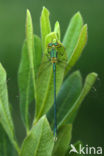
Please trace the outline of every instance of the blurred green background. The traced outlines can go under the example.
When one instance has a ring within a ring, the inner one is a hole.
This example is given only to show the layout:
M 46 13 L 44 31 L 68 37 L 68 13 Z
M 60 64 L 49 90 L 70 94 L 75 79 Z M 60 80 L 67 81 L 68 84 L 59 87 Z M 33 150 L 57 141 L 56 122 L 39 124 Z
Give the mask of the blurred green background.
M 34 33 L 40 35 L 40 26 L 39 24 L 41 11 L 43 6 L 47 7 L 50 11 L 51 15 L 50 18 L 52 27 L 57 19 L 60 23 L 61 27 L 62 39 L 71 17 L 78 11 L 80 11 L 84 19 L 84 23 L 88 23 L 88 42 L 86 47 L 81 57 L 77 63 L 73 70 L 79 69 L 84 79 L 89 72 L 96 72 L 100 75 L 94 87 L 84 101 L 81 107 L 77 117 L 74 123 L 73 130 L 73 135 L 72 142 L 75 142 L 77 140 L 81 140 L 84 144 L 88 144 L 94 146 L 100 146 L 104 145 L 104 121 L 103 123 L 104 115 L 104 68 L 103 70 L 104 64 L 104 17 L 103 19 L 104 13 L 104 0 L 56 0 L 21 0 L 8 0 L 10 1 L 4 0 L 0 0 L 0 61 L 6 69 L 8 77 L 7 81 L 8 85 L 9 94 L 9 98 L 12 105 L 12 113 L 17 133 L 17 136 L 19 141 L 24 138 L 25 133 L 24 132 L 24 128 L 22 122 L 20 118 L 19 105 L 19 99 L 17 83 L 17 73 L 20 60 L 22 44 L 24 40 L 25 36 L 25 27 L 26 9 L 28 8 L 31 12 L 33 21 L 34 29 Z

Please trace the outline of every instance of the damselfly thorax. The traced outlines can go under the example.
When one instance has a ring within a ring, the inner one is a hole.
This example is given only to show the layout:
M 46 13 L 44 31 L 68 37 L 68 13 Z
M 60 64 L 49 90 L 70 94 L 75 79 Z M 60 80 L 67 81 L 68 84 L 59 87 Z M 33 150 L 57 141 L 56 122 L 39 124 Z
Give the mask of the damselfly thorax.
M 50 54 L 51 59 L 51 63 L 57 63 L 57 47 L 60 47 L 59 43 L 55 42 L 57 43 L 49 43 L 48 46 L 48 51 L 49 49 L 48 53 Z
M 57 61 L 57 52 L 55 47 L 53 45 L 51 52 L 50 50 L 51 63 L 56 63 Z

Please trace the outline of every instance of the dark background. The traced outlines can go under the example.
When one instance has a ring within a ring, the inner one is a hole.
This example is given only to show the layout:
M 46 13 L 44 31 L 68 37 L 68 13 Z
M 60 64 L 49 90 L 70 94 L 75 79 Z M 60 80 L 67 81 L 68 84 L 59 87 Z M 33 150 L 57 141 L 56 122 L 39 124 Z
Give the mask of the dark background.
M 8 0 L 10 1 L 4 0 L 0 0 L 0 61 L 6 69 L 8 77 L 7 81 L 8 85 L 9 94 L 9 98 L 12 105 L 12 112 L 17 134 L 18 139 L 21 140 L 24 136 L 24 128 L 22 122 L 20 118 L 19 107 L 19 100 L 17 84 L 17 73 L 20 60 L 22 44 L 24 40 L 25 36 L 25 27 L 26 9 L 28 8 L 31 12 L 33 21 L 34 29 L 34 33 L 40 35 L 40 27 L 39 23 L 41 11 L 43 6 L 47 7 L 51 14 L 50 18 L 52 27 L 57 19 L 60 23 L 61 27 L 62 39 L 69 22 L 70 18 L 78 11 L 80 11 L 84 19 L 84 23 L 88 23 L 88 42 L 86 47 L 81 57 L 74 68 L 80 70 L 83 78 L 90 72 L 97 72 L 99 76 L 94 87 L 84 101 L 81 107 L 73 127 L 73 136 L 72 141 L 74 142 L 80 140 L 85 144 L 91 145 L 102 146 L 104 145 L 104 121 L 103 123 L 104 115 L 104 67 L 104 8 L 104 0 L 21 0 Z

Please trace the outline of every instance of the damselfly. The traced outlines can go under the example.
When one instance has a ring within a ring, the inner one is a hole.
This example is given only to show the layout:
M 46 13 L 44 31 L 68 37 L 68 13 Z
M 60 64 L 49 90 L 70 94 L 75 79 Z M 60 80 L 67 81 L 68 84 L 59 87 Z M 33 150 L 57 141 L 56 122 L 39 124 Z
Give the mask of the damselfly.
M 59 48 L 63 47 L 62 46 L 62 45 L 55 41 L 54 41 L 48 44 L 48 51 L 47 55 L 51 62 L 53 66 L 53 78 L 54 82 L 53 80 L 54 88 L 54 136 L 56 139 L 57 133 L 57 117 L 56 102 L 56 69 L 57 71 L 56 65 L 57 63 L 63 61 L 61 60 L 60 59 L 61 55 L 63 57 L 64 54 L 63 51 L 59 51 Z

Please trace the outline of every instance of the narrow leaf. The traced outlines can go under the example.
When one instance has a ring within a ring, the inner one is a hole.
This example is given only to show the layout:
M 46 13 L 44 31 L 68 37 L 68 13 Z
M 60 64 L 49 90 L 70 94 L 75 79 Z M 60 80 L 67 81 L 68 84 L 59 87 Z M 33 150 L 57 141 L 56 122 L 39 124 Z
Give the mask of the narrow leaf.
M 80 106 L 82 102 L 92 87 L 96 80 L 97 76 L 97 74 L 95 73 L 90 73 L 90 75 L 89 73 L 87 77 L 86 77 L 84 86 L 79 96 L 73 105 L 61 121 L 58 126 L 60 126 L 68 122 L 72 123 L 74 118 L 75 118 L 75 117 Z
M 46 35 L 47 35 L 51 32 L 51 28 L 49 18 L 49 12 L 44 6 L 43 8 L 40 20 L 41 30 L 41 34 L 43 49 L 43 53 L 45 49 L 45 39 Z
M 67 73 L 71 68 L 72 67 L 74 66 L 76 62 L 79 58 L 86 44 L 87 40 L 87 25 L 84 25 L 82 28 L 78 41 L 74 50 L 73 51 L 73 52 L 70 57 L 68 61 L 68 64 L 65 71 L 65 74 L 67 74 Z
M 19 95 L 20 93 L 20 105 L 21 115 L 24 123 L 26 127 L 28 133 L 29 127 L 29 104 L 33 101 L 34 97 L 34 90 L 32 80 L 32 71 L 33 73 L 35 69 L 36 75 L 37 75 L 38 70 L 41 60 L 42 57 L 41 42 L 39 37 L 35 35 L 34 40 L 35 51 L 36 53 L 34 57 L 34 61 L 36 62 L 36 65 L 33 70 L 32 68 L 31 70 L 30 65 L 28 54 L 27 42 L 25 41 L 23 46 L 22 53 L 21 61 L 20 63 L 18 75 Z
M 70 22 L 64 37 L 63 41 L 63 45 L 65 46 L 68 57 L 68 60 L 70 58 L 73 52 L 73 51 L 75 48 L 78 41 L 79 37 L 83 24 L 83 20 L 80 13 L 78 11 L 72 18 Z
M 64 82 L 57 97 L 57 102 L 56 100 L 57 108 L 57 124 L 58 124 L 63 120 L 65 116 L 69 111 L 79 96 L 82 88 L 82 79 L 79 71 L 75 71 L 77 72 L 72 73 Z M 52 127 L 53 127 L 54 122 L 53 118 L 54 114 L 54 108 L 52 105 L 52 107 L 47 116 L 48 116 L 48 119 Z
M 29 134 L 24 141 L 22 147 L 21 151 L 20 156 L 51 156 L 52 154 L 52 152 L 54 144 L 54 138 L 48 122 L 45 116 L 41 118 L 35 126 L 33 126 L 33 127 Z
M 42 59 L 42 49 L 41 40 L 36 34 L 34 37 L 34 45 L 35 53 L 34 58 L 34 62 L 36 62 L 35 65 L 35 69 L 36 77 L 39 69 L 39 67 L 40 66 Z
M 15 135 L 13 122 L 12 119 L 9 107 L 8 96 L 7 88 L 6 79 L 6 73 L 2 65 L 0 63 L 0 120 L 2 125 L 10 140 L 18 152 L 19 152 L 19 148 L 15 139 Z
M 60 29 L 60 25 L 58 21 L 56 21 L 54 29 L 55 34 L 56 33 L 58 40 L 61 40 L 61 34 Z
M 26 37 L 27 43 L 28 55 L 29 59 L 30 69 L 35 69 L 33 68 L 36 66 L 36 62 L 34 60 L 35 54 L 34 43 L 33 28 L 31 15 L 29 11 L 30 10 L 27 10 L 26 25 Z M 36 87 L 35 82 L 35 74 L 34 70 L 32 70 L 32 77 L 34 90 L 35 92 L 35 85 Z
M 29 105 L 32 101 L 34 98 L 34 91 L 33 87 L 32 78 L 31 71 L 35 69 L 31 69 L 30 67 L 28 54 L 27 43 L 25 40 L 23 47 L 21 60 L 18 73 L 18 82 L 19 88 L 20 100 L 20 104 L 21 116 L 24 123 L 26 127 L 27 133 L 29 129 L 29 113 L 28 115 L 29 111 Z
M 60 156 L 58 155 L 62 156 L 65 156 L 65 154 L 69 146 L 69 145 L 71 138 L 72 125 L 65 125 L 63 126 L 58 130 L 58 134 L 56 143 L 55 143 L 52 156 Z

